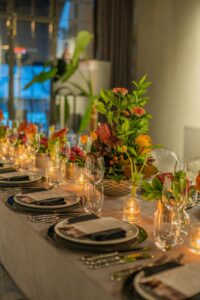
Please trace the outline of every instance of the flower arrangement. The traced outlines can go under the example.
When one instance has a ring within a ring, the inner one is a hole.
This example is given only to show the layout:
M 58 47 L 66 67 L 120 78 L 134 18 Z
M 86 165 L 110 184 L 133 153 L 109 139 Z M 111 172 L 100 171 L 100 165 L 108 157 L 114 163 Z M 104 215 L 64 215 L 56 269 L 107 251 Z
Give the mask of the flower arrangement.
M 6 135 L 7 126 L 3 125 L 2 122 L 4 119 L 3 111 L 0 109 L 0 139 L 4 139 Z
M 81 167 L 84 166 L 85 162 L 85 155 L 83 151 L 78 147 L 74 146 L 76 147 L 72 147 L 71 149 L 70 158 L 68 162 L 71 163 L 77 163 L 79 167 L 80 165 Z
M 92 141 L 91 152 L 104 156 L 105 162 L 105 177 L 117 181 L 124 179 L 132 179 L 133 184 L 138 185 L 141 180 L 144 166 L 150 164 L 149 156 L 152 146 L 153 148 L 151 137 L 147 134 L 149 127 L 149 120 L 151 117 L 144 108 L 149 98 L 145 96 L 147 89 L 151 84 L 150 82 L 146 81 L 146 74 L 138 82 L 133 82 L 135 88 L 131 94 L 126 88 L 115 88 L 111 90 L 101 90 L 101 96 L 96 105 L 97 110 L 106 117 L 106 122 L 99 124 L 96 131 L 92 135 Z
M 184 197 L 188 197 L 190 189 L 190 186 L 189 181 L 185 172 L 181 171 L 176 171 L 178 172 L 170 173 L 163 173 L 156 175 L 153 179 L 151 183 L 145 180 L 144 179 L 141 186 L 142 190 L 142 197 L 146 200 L 157 200 L 162 201 L 163 192 L 165 195 L 165 199 L 167 199 L 167 201 L 173 205 L 178 204 L 174 202 L 179 202 L 181 197 L 184 196 Z M 166 183 L 169 182 L 169 187 L 166 192 L 164 191 Z

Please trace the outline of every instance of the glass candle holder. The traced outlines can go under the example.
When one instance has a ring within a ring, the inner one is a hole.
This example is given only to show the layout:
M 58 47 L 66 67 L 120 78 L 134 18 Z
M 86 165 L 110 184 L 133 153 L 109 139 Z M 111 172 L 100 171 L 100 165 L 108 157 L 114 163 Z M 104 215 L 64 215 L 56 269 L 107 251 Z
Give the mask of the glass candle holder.
M 75 182 L 81 185 L 85 184 L 87 181 L 87 179 L 85 175 L 84 167 L 81 167 L 77 165 L 75 168 Z
M 131 197 L 129 198 L 124 200 L 123 211 L 123 220 L 131 224 L 136 223 L 140 220 L 141 216 L 141 212 L 140 207 L 141 205 L 140 200 L 135 197 Z
M 192 224 L 190 228 L 189 243 L 190 251 L 194 252 L 192 253 L 200 254 L 200 223 L 195 223 L 197 224 Z
M 49 161 L 48 164 L 48 166 L 46 170 L 46 176 L 45 176 L 49 185 L 49 186 L 56 187 L 60 185 L 62 181 L 62 173 L 60 169 L 60 165 L 59 162 L 55 161 Z

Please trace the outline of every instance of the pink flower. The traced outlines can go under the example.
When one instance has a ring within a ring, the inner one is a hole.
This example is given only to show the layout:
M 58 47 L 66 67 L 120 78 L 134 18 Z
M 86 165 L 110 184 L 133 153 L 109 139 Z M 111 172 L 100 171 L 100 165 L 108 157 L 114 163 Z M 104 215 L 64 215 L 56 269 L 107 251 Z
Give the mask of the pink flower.
M 125 88 L 117 87 L 119 88 L 115 87 L 117 88 L 113 88 L 112 91 L 117 94 L 120 93 L 123 95 L 126 95 L 128 92 L 129 91 Z
M 169 172 L 165 172 L 167 173 L 161 173 L 157 175 L 156 176 L 157 179 L 159 179 L 159 181 L 163 184 L 166 178 L 169 178 L 171 181 L 173 177 L 173 174 Z
M 132 109 L 132 113 L 139 117 L 145 114 L 147 112 L 141 107 L 135 107 Z

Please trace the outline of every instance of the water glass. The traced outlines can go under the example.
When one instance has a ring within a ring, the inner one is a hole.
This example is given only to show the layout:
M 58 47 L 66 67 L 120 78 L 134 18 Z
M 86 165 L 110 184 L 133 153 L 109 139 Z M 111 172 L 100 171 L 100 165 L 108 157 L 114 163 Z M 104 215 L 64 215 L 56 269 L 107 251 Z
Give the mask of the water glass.
M 84 185 L 84 189 L 83 206 L 86 213 L 92 213 L 100 217 L 102 209 L 104 201 L 103 185 L 100 184 L 95 186 L 89 183 L 88 183 Z
M 200 254 L 200 223 L 194 223 L 196 224 L 192 224 L 190 228 L 189 243 L 190 250 L 194 253 L 199 254 Z
M 159 209 L 155 212 L 154 217 L 154 225 L 153 232 L 156 246 L 162 250 L 162 251 L 166 251 L 171 249 L 175 247 L 178 243 L 179 242 L 180 228 L 180 224 L 179 217 L 173 210 L 169 210 L 165 208 L 161 209 Z
M 93 155 L 91 155 L 86 158 L 85 167 L 85 174 L 89 181 L 91 183 L 95 185 L 100 183 L 103 179 L 105 171 L 104 158 L 100 156 L 101 157 L 97 157 Z
M 49 186 L 54 187 L 56 187 L 60 185 L 62 181 L 62 173 L 60 169 L 60 162 L 58 161 L 49 161 L 48 164 L 46 171 L 46 178 L 49 185 Z

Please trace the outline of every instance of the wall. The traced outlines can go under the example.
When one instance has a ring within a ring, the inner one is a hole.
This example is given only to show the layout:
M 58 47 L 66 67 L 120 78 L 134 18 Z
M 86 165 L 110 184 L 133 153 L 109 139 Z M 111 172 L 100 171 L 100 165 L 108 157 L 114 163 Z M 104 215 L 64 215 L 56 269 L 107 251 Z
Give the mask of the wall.
M 146 72 L 149 79 L 153 84 L 149 93 L 150 97 L 149 109 L 153 116 L 151 127 L 151 132 L 154 142 L 164 144 L 166 147 L 176 151 L 179 156 L 187 159 L 193 156 L 200 155 L 200 0 L 135 0 L 136 34 L 137 47 L 136 58 L 136 73 L 138 78 Z M 188 138 L 188 128 L 191 133 Z M 194 136 L 192 133 L 194 129 Z

